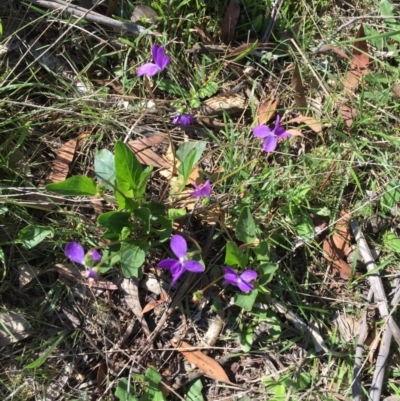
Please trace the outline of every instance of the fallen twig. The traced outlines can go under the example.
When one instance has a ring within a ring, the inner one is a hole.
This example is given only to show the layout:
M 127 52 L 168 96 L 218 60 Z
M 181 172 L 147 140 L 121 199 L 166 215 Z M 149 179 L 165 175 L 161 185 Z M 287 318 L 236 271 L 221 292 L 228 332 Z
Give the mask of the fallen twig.
M 121 31 L 125 31 L 137 35 L 145 32 L 152 35 L 158 36 L 159 34 L 145 29 L 144 27 L 132 22 L 121 22 L 105 16 L 93 11 L 90 11 L 82 7 L 77 6 L 61 0 L 52 1 L 48 0 L 25 0 L 28 2 L 48 9 L 60 11 L 68 13 L 73 17 L 86 19 L 88 21 L 93 22 L 113 28 Z
M 362 359 L 364 348 L 364 342 L 367 335 L 368 328 L 367 324 L 367 320 L 368 308 L 366 308 L 362 317 L 361 321 L 359 334 L 355 352 L 355 359 L 353 373 L 353 380 L 352 389 L 353 401 L 361 401 L 361 379 Z M 368 295 L 368 302 L 371 302 L 373 297 L 373 292 L 371 288 Z

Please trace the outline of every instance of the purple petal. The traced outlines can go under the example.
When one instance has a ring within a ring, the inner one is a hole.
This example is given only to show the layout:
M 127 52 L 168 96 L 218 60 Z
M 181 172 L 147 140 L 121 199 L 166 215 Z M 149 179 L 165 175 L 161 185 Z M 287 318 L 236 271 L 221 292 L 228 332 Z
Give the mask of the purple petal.
M 152 57 L 154 62 L 157 64 L 156 62 L 159 48 L 159 46 L 155 44 L 153 44 L 151 48 Z
M 240 279 L 245 280 L 243 281 L 249 282 L 256 279 L 258 277 L 258 273 L 256 271 L 252 270 L 246 270 L 240 275 Z
M 97 272 L 92 269 L 89 269 L 84 272 L 83 273 L 84 276 L 89 279 L 97 279 L 98 277 L 98 276 Z
M 193 116 L 189 114 L 178 114 L 173 118 L 172 123 L 175 124 L 183 126 L 188 126 L 192 124 L 193 124 L 194 120 Z
M 151 63 L 147 63 L 137 69 L 137 75 L 140 76 L 145 75 L 149 77 L 151 77 L 158 73 L 160 70 L 159 66 L 155 64 Z
M 159 70 L 164 70 L 170 62 L 170 57 L 166 56 L 165 55 L 165 50 L 164 46 L 159 46 L 154 45 L 152 48 L 152 53 L 155 64 L 161 69 Z M 153 48 L 156 47 L 156 49 Z
M 253 290 L 254 286 L 251 284 L 243 280 L 239 280 L 237 285 L 242 292 L 247 292 Z
M 207 180 L 203 185 L 202 187 L 199 186 L 195 184 L 193 184 L 195 188 L 195 191 L 193 191 L 190 193 L 192 196 L 205 197 L 209 198 L 211 194 L 211 184 L 209 180 Z
M 171 286 L 172 286 L 177 282 L 180 277 L 185 271 L 184 267 L 183 269 L 183 264 L 179 263 L 175 268 L 171 268 L 170 272 L 171 272 L 172 277 Z
M 267 126 L 263 125 L 258 125 L 260 126 L 257 126 L 252 129 L 253 135 L 259 138 L 265 138 L 269 136 L 273 133 L 271 129 Z
M 235 270 L 229 267 L 224 267 L 224 280 L 223 285 L 231 284 L 232 285 L 237 285 L 238 283 L 239 277 Z
M 183 266 L 185 270 L 195 273 L 200 273 L 205 271 L 205 269 L 203 265 L 197 261 L 193 260 L 188 260 L 183 262 Z
M 85 253 L 83 248 L 79 243 L 73 242 L 71 242 L 66 245 L 65 249 L 65 253 L 68 258 L 73 262 L 78 263 L 84 265 L 85 263 Z
M 91 253 L 92 258 L 93 262 L 99 262 L 101 259 L 101 254 L 96 250 L 92 250 Z
M 173 124 L 177 125 L 180 124 L 181 115 L 179 114 L 178 114 L 173 118 L 172 123 Z
M 281 116 L 277 115 L 275 125 L 274 131 L 275 131 L 279 128 L 280 124 L 280 117 Z
M 276 149 L 277 145 L 277 139 L 274 135 L 270 135 L 265 139 L 263 143 L 263 147 L 264 151 L 268 152 L 272 152 Z
M 187 251 L 187 245 L 186 241 L 182 236 L 178 235 L 174 235 L 171 239 L 170 244 L 172 251 L 179 259 L 183 259 L 186 255 Z
M 278 138 L 284 138 L 291 137 L 292 135 L 291 133 L 286 131 L 282 128 L 283 130 L 283 132 L 278 134 L 277 135 Z
M 178 260 L 174 259 L 166 259 L 161 261 L 160 261 L 157 266 L 157 267 L 165 269 L 175 269 L 177 264 L 179 266 L 181 264 Z

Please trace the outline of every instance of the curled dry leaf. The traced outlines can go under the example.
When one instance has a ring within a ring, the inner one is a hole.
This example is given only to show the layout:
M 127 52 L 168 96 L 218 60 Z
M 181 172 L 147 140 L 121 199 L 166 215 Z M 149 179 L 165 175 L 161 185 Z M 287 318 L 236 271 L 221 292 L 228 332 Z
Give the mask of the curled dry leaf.
M 195 365 L 209 377 L 215 380 L 221 381 L 229 384 L 233 384 L 229 379 L 227 375 L 219 363 L 199 350 L 193 350 L 194 347 L 187 343 L 183 341 L 179 342 L 173 339 L 171 343 L 173 347 L 178 348 L 178 351 L 191 363 Z M 186 347 L 189 350 L 185 350 Z
M 31 334 L 31 326 L 23 316 L 23 315 L 16 312 L 9 312 L 5 313 L 0 313 L 0 320 L 2 323 L 0 326 L 0 346 L 4 346 L 10 344 L 20 341 L 27 337 Z
M 240 15 L 240 7 L 235 0 L 230 0 L 224 17 L 221 23 L 222 36 L 224 43 L 228 43 L 234 39 L 235 33 L 235 29 L 238 19 Z
M 278 99 L 275 99 L 275 98 L 274 94 L 271 94 L 266 101 L 263 102 L 259 107 L 257 113 L 257 125 L 263 125 L 265 124 L 271 119 L 275 112 L 277 108 L 278 104 Z
M 332 45 L 325 45 L 321 47 L 318 52 L 322 53 L 323 52 L 329 52 L 331 51 L 335 53 L 341 57 L 346 59 L 349 60 L 350 60 L 350 58 L 343 50 L 336 46 Z
M 201 106 L 200 113 L 205 116 L 216 115 L 222 115 L 224 111 L 230 114 L 241 113 L 246 108 L 247 104 L 246 98 L 238 93 L 234 93 L 226 95 L 222 94 L 208 99 L 203 102 Z
M 340 114 L 344 121 L 348 128 L 349 127 L 350 128 L 353 123 L 355 118 L 357 118 L 358 113 L 356 109 L 349 106 L 345 104 L 342 104 L 340 108 Z
M 305 124 L 316 133 L 319 135 L 323 134 L 322 133 L 322 124 L 312 117 L 305 116 L 301 115 L 299 115 L 299 116 L 288 121 L 288 125 L 290 123 L 303 123 Z
M 64 181 L 67 177 L 69 170 L 69 166 L 73 159 L 76 151 L 77 144 L 77 140 L 70 140 L 65 143 L 61 146 L 53 163 L 52 173 L 51 173 L 49 178 L 49 182 L 55 182 Z
M 128 142 L 128 145 L 131 149 L 139 161 L 141 163 L 145 165 L 152 165 L 159 168 L 164 168 L 169 169 L 170 165 L 167 161 L 160 156 L 151 149 L 155 145 L 166 141 L 166 137 L 161 135 L 153 135 L 155 136 L 146 137 L 138 139 Z
M 351 274 L 351 266 L 343 260 L 351 250 L 351 242 L 350 244 L 351 235 L 349 226 L 350 216 L 347 212 L 343 211 L 340 214 L 340 219 L 337 223 L 333 234 L 324 240 L 323 245 L 324 256 L 328 261 L 332 262 L 334 266 L 339 272 L 341 278 L 345 279 L 349 279 Z
M 343 84 L 346 90 L 350 92 L 354 92 L 362 78 L 362 77 L 368 73 L 369 56 L 368 53 L 368 45 L 366 40 L 355 41 L 354 45 L 350 68 L 345 77 Z M 362 23 L 356 35 L 356 39 L 359 39 L 365 37 L 364 29 Z

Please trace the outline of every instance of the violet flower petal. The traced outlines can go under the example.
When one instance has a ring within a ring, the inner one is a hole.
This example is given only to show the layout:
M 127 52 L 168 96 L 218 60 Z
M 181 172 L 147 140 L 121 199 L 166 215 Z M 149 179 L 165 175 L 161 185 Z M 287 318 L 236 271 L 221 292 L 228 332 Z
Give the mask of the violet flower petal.
M 171 284 L 169 285 L 173 286 L 179 279 L 184 272 L 185 270 L 183 267 L 182 263 L 178 263 L 175 268 L 171 268 L 170 273 L 171 271 L 172 279 Z
M 180 265 L 181 264 L 178 260 L 174 259 L 167 259 L 160 261 L 157 266 L 157 267 L 165 269 L 172 269 L 176 268 L 176 265 Z
M 85 263 L 85 253 L 83 248 L 79 243 L 73 242 L 71 242 L 66 245 L 65 249 L 65 253 L 68 258 L 73 262 L 78 263 L 84 265 Z
M 140 76 L 145 75 L 149 77 L 151 77 L 158 73 L 160 70 L 159 66 L 155 65 L 157 64 L 149 63 L 147 63 L 142 66 L 138 68 L 137 69 L 137 75 Z
M 205 269 L 203 265 L 197 261 L 193 260 L 188 260 L 183 262 L 183 268 L 188 271 L 195 273 L 200 273 L 205 271 Z
M 258 277 L 258 273 L 256 271 L 252 270 L 246 270 L 240 275 L 240 279 L 245 281 L 248 282 L 249 282 L 256 279 Z
M 173 235 L 170 241 L 171 250 L 179 259 L 183 259 L 186 255 L 187 251 L 187 245 L 186 241 L 182 236 L 178 235 Z
M 262 125 L 258 125 L 260 126 L 257 126 L 252 129 L 253 135 L 259 138 L 265 138 L 271 135 L 273 132 L 268 126 Z
M 207 180 L 203 185 L 202 187 L 199 186 L 195 184 L 193 184 L 195 188 L 195 191 L 190 192 L 190 195 L 194 196 L 203 197 L 210 197 L 211 193 L 211 185 L 210 180 Z
M 235 270 L 229 267 L 224 267 L 224 280 L 223 285 L 228 285 L 228 284 L 236 286 L 238 282 L 239 278 L 239 276 Z
M 151 48 L 152 57 L 154 62 L 158 65 L 157 63 L 158 55 L 159 46 L 157 44 L 153 44 Z
M 165 55 L 165 50 L 164 46 L 161 46 L 153 45 L 152 49 L 152 53 L 154 61 L 160 69 L 160 70 L 164 70 L 169 63 L 170 61 L 170 57 L 166 56 Z M 153 51 L 154 46 L 156 49 Z
M 92 252 L 91 250 L 91 254 L 93 262 L 97 263 L 98 262 L 101 260 L 101 255 L 97 250 L 93 250 Z
M 272 152 L 276 149 L 277 145 L 277 137 L 273 136 L 275 135 L 270 135 L 265 139 L 263 143 L 263 147 L 264 151 L 268 152 Z
M 84 276 L 89 279 L 97 279 L 98 277 L 98 275 L 96 271 L 92 269 L 89 269 L 84 272 L 83 273 Z
M 246 281 L 239 279 L 238 283 L 237 285 L 242 292 L 247 292 L 253 290 L 254 286 Z

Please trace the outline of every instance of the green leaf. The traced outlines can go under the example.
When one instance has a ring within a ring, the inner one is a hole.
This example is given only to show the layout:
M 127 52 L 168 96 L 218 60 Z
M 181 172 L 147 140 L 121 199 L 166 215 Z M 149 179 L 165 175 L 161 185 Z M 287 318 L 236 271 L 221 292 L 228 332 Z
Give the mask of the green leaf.
M 258 45 L 258 41 L 256 40 L 251 46 L 246 49 L 232 60 L 232 62 L 236 62 L 246 57 L 250 54 L 256 49 Z
M 300 216 L 295 219 L 294 226 L 295 227 L 297 231 L 297 235 L 301 238 L 308 240 L 312 239 L 314 235 L 314 225 L 310 215 L 302 213 Z
M 141 185 L 141 178 L 143 170 L 141 165 L 129 147 L 121 141 L 117 141 L 115 144 L 115 166 L 117 183 L 117 187 L 124 193 L 127 189 L 126 185 L 122 191 L 120 188 L 120 183 L 124 183 L 128 184 L 133 191 L 136 197 L 136 192 Z
M 203 385 L 200 377 L 189 384 L 187 394 L 185 400 L 188 401 L 204 401 L 203 394 L 202 396 Z
M 67 331 L 62 331 L 57 338 L 53 339 L 51 344 L 43 353 L 40 357 L 33 362 L 31 363 L 26 366 L 27 369 L 32 369 L 40 367 L 47 359 L 58 345 L 64 340 L 67 335 Z
M 54 235 L 54 231 L 52 227 L 46 226 L 37 226 L 31 225 L 21 229 L 18 235 L 18 242 L 22 243 L 22 247 L 26 249 L 31 249 L 43 241 L 48 235 L 51 239 Z
M 114 191 L 115 182 L 116 178 L 115 164 L 114 155 L 110 151 L 106 149 L 102 149 L 95 155 L 94 162 L 94 168 L 96 175 L 97 180 L 103 184 L 105 188 L 111 191 Z
M 117 387 L 114 394 L 118 399 L 120 401 L 138 401 L 138 399 L 131 394 L 131 391 L 128 392 L 128 380 L 125 378 L 121 378 L 118 383 Z M 132 386 L 131 385 L 130 390 L 132 390 Z
M 247 255 L 242 252 L 237 245 L 232 242 L 229 241 L 226 246 L 226 248 L 225 263 L 230 266 L 235 266 L 246 267 L 248 262 L 248 258 Z
M 193 165 L 197 164 L 201 158 L 203 153 L 206 146 L 206 142 L 202 142 L 198 141 L 200 142 L 184 142 L 176 152 L 176 155 L 179 161 L 182 163 L 188 158 L 191 153 L 191 152 L 195 151 L 195 156 L 193 160 Z
M 148 180 L 153 170 L 154 166 L 150 165 L 152 166 L 147 166 L 143 171 L 140 177 L 138 186 L 135 193 L 136 197 L 140 198 L 144 198 L 143 197 L 145 193 Z M 145 199 L 140 199 L 143 200 Z
M 120 234 L 124 227 L 132 228 L 134 227 L 129 221 L 130 213 L 126 212 L 116 211 L 110 211 L 99 215 L 97 222 L 104 227 L 116 233 Z
M 141 398 L 140 396 L 140 401 L 163 401 L 165 400 L 161 391 L 158 386 L 161 380 L 162 380 L 162 376 L 158 372 L 152 365 L 146 372 L 145 379 L 148 383 L 148 387 L 146 388 L 145 393 Z
M 271 282 L 274 277 L 275 273 L 279 267 L 279 265 L 270 263 L 271 264 L 263 264 L 258 267 L 258 271 L 262 270 L 263 273 L 259 279 L 259 285 L 264 286 L 270 282 Z
M 95 196 L 97 193 L 97 187 L 93 179 L 85 176 L 74 176 L 60 182 L 47 184 L 45 188 L 47 191 L 56 193 L 60 195 L 67 196 Z
M 383 240 L 384 245 L 392 251 L 398 253 L 400 253 L 400 238 L 399 238 L 393 233 L 389 231 L 388 231 L 384 233 L 382 238 Z
M 141 245 L 133 244 L 127 245 L 127 243 L 121 243 L 121 267 L 123 275 L 127 278 L 133 277 L 142 278 L 142 272 L 140 268 L 143 264 L 145 260 L 147 252 L 149 247 L 148 244 L 139 244 Z
M 8 208 L 4 205 L 0 205 L 0 215 L 5 214 L 8 210 Z
M 255 290 L 245 293 L 239 293 L 235 294 L 234 300 L 234 304 L 242 308 L 247 311 L 251 311 L 255 301 L 258 294 L 258 289 L 253 289 Z
M 185 216 L 187 213 L 185 209 L 173 209 L 173 208 L 168 210 L 168 217 L 173 220 L 176 220 Z
M 100 273 L 102 273 L 106 272 L 112 268 L 115 264 L 119 263 L 121 258 L 119 253 L 120 245 L 118 244 L 119 245 L 112 246 L 105 248 L 103 252 L 102 259 L 100 267 Z
M 158 234 L 159 238 L 159 243 L 162 243 L 170 239 L 172 232 L 173 224 L 174 220 L 165 217 L 161 215 L 158 219 L 158 221 L 161 225 L 161 227 L 157 229 L 152 228 L 152 231 Z
M 201 99 L 207 98 L 213 96 L 218 90 L 218 84 L 214 82 L 209 82 L 209 83 L 199 89 L 197 92 L 198 97 Z
M 146 203 L 146 207 L 150 210 L 152 217 L 159 217 L 165 214 L 166 209 L 165 205 L 159 203 L 153 202 L 148 202 L 150 203 Z
M 384 212 L 385 211 L 390 211 L 400 200 L 400 181 L 394 180 L 392 180 L 385 188 L 385 193 L 381 198 L 381 206 Z
M 241 331 L 240 336 L 240 345 L 243 351 L 244 352 L 248 353 L 251 349 L 253 341 L 253 329 L 250 327 L 248 327 Z
M 178 84 L 174 82 L 169 79 L 163 79 L 159 81 L 158 85 L 158 89 L 160 89 L 170 94 L 178 95 L 180 97 L 185 97 L 187 94 L 181 85 Z
M 270 251 L 268 243 L 264 241 L 261 241 L 258 246 L 253 249 L 256 254 L 257 260 L 260 261 L 269 261 L 270 259 Z
M 193 151 L 189 153 L 188 157 L 184 159 L 184 161 L 180 164 L 178 168 L 178 172 L 183 176 L 183 182 L 181 185 L 181 189 L 185 186 L 193 169 L 195 165 L 194 160 L 196 156 L 196 152 L 194 149 Z
M 150 232 L 150 217 L 151 217 L 149 208 L 144 207 L 142 207 L 137 209 L 133 211 L 134 216 L 141 220 L 144 224 L 146 234 L 149 234 Z
M 249 207 L 242 208 L 242 210 L 238 219 L 236 228 L 236 232 L 235 232 L 237 239 L 245 243 L 253 243 L 256 238 L 256 228 L 255 223 L 253 219 L 251 211 Z

